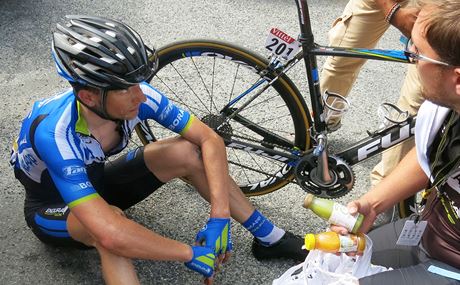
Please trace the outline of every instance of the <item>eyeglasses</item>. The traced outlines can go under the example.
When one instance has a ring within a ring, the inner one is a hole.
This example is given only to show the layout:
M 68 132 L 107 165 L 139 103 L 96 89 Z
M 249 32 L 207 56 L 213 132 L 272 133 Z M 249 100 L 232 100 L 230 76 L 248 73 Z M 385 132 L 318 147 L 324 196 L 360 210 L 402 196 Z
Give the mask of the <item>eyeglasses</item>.
M 405 50 L 405 54 L 410 62 L 411 63 L 416 63 L 419 61 L 424 61 L 436 64 L 447 66 L 451 66 L 453 65 L 437 60 L 436 60 L 420 54 L 417 48 L 413 43 L 411 39 L 408 39 L 406 43 Z M 416 51 L 414 52 L 410 51 L 412 50 Z

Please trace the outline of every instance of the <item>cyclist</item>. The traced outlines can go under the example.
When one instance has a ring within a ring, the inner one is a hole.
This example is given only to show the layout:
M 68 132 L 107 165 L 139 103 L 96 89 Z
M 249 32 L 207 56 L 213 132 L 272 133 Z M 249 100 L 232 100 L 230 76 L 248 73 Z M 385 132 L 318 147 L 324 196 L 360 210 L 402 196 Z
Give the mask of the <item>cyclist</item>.
M 416 125 L 415 138 L 416 145 L 389 176 L 369 192 L 357 200 L 349 203 L 348 208 L 353 214 L 357 211 L 365 215 L 361 230 L 365 232 L 370 229 L 377 215 L 397 202 L 427 187 L 431 189 L 427 202 L 421 214 L 383 226 L 372 231 L 369 235 L 373 241 L 373 250 L 372 263 L 394 268 L 394 270 L 381 273 L 361 279 L 359 284 L 460 284 L 460 185 L 459 181 L 460 167 L 460 53 L 458 47 L 460 40 L 460 0 L 421 0 L 421 9 L 412 31 L 412 43 L 408 47 L 408 53 L 415 62 L 419 73 L 426 100 L 420 108 Z M 333 227 L 335 231 L 346 232 L 343 228 Z
M 365 48 L 374 48 L 379 40 L 391 24 L 402 32 L 405 36 L 410 37 L 410 32 L 417 15 L 418 9 L 412 5 L 410 0 L 350 0 L 346 6 L 341 16 L 334 22 L 333 27 L 329 32 L 330 46 Z M 367 60 L 342 57 L 328 57 L 321 73 L 321 87 L 323 91 L 327 90 L 344 96 L 348 95 L 360 69 Z M 422 91 L 415 66 L 409 65 L 397 105 L 403 110 L 408 111 L 411 115 L 415 115 L 423 101 Z M 398 163 L 415 144 L 412 139 L 383 153 L 381 162 L 375 166 L 371 173 L 371 182 L 373 186 L 377 184 L 395 168 Z M 333 131 L 339 128 L 341 124 L 340 119 L 332 118 L 328 122 L 328 128 Z
M 38 239 L 47 244 L 82 248 L 95 246 L 101 258 L 103 276 L 107 284 L 135 284 L 139 282 L 130 258 L 183 261 L 187 267 L 204 275 L 207 283 L 212 283 L 214 268 L 227 259 L 232 249 L 230 222 L 230 214 L 255 236 L 252 248 L 255 257 L 259 259 L 279 258 L 304 259 L 308 252 L 301 249 L 302 239 L 277 227 L 252 206 L 228 174 L 225 146 L 222 139 L 198 119 L 176 106 L 152 86 L 145 83 L 155 72 L 157 63 L 155 51 L 146 47 L 138 34 L 128 26 L 115 20 L 84 16 L 70 16 L 66 26 L 58 25 L 52 41 L 52 54 L 58 73 L 71 83 L 72 88 L 52 97 L 36 102 L 22 124 L 18 139 L 14 144 L 11 161 L 16 177 L 23 185 L 26 191 L 24 210 L 26 222 Z M 192 246 L 161 236 L 126 218 L 123 211 L 144 199 L 165 183 L 176 177 L 185 177 L 194 185 L 202 196 L 210 202 L 210 218 L 196 237 L 196 245 Z M 181 136 L 139 147 L 109 162 L 107 158 L 118 153 L 126 147 L 135 125 L 146 119 L 152 119 Z

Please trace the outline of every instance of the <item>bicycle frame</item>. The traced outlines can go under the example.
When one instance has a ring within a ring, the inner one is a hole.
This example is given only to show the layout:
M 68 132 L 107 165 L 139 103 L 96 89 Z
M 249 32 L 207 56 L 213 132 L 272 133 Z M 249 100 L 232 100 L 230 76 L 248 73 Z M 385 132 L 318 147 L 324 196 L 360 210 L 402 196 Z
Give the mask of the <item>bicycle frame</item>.
M 324 164 L 327 171 L 327 135 L 326 124 L 322 118 L 324 118 L 324 106 L 320 90 L 319 77 L 316 56 L 338 56 L 406 63 L 410 62 L 404 51 L 392 50 L 349 48 L 321 46 L 315 43 L 312 31 L 307 0 L 295 0 L 297 7 L 301 32 L 298 39 L 303 49 L 290 61 L 285 65 L 287 66 L 294 61 L 304 59 L 307 76 L 314 123 L 312 130 L 312 136 L 317 143 L 315 155 L 323 158 L 318 160 L 318 164 Z M 255 98 L 262 93 L 264 89 L 252 97 L 242 106 L 237 109 L 231 109 L 233 104 L 248 94 L 266 79 L 262 79 L 249 89 L 232 100 L 222 111 L 227 117 L 232 118 L 265 138 L 264 142 L 276 144 L 292 150 L 291 152 L 278 151 L 264 146 L 250 144 L 234 140 L 226 142 L 227 146 L 239 149 L 283 162 L 294 167 L 300 159 L 307 154 L 296 150 L 294 145 L 255 125 L 245 121 L 238 113 Z M 352 165 L 378 154 L 387 149 L 413 136 L 416 117 L 410 117 L 404 122 L 371 134 L 366 138 L 356 143 L 347 149 L 334 154 Z M 270 86 L 270 81 L 266 87 Z M 309 149 L 307 153 L 313 150 Z

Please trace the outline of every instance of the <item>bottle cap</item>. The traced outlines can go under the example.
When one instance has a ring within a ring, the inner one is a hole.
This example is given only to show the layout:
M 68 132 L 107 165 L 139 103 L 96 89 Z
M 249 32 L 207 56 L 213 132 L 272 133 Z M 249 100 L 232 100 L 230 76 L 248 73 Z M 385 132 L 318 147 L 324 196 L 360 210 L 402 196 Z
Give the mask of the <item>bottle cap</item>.
M 314 197 L 314 195 L 312 194 L 307 194 L 307 195 L 304 200 L 303 207 L 307 208 L 308 209 Z
M 308 250 L 311 250 L 315 248 L 315 238 L 314 234 L 306 234 L 304 240 L 305 244 L 305 248 Z

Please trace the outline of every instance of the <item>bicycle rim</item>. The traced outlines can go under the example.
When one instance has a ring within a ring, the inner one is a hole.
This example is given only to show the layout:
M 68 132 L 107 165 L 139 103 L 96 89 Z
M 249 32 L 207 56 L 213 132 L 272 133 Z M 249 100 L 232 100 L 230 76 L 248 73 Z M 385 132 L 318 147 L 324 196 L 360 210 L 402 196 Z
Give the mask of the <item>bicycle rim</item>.
M 293 152 L 297 149 L 302 151 L 310 147 L 310 138 L 308 132 L 310 119 L 307 107 L 294 84 L 284 75 L 239 113 L 239 117 L 244 119 L 246 123 L 233 119 L 223 122 L 220 112 L 225 105 L 262 78 L 259 74 L 264 71 L 268 64 L 266 60 L 251 52 L 231 44 L 216 41 L 199 40 L 173 43 L 158 50 L 160 69 L 149 82 L 156 88 L 165 94 L 171 101 L 190 112 L 209 125 L 222 125 L 219 131 L 227 143 L 237 141 L 251 144 L 285 152 Z M 247 196 L 262 195 L 281 188 L 294 178 L 293 169 L 285 163 L 269 157 L 260 151 L 256 154 L 252 148 L 243 149 L 227 147 L 230 174 Z M 150 129 L 142 131 L 138 128 L 138 135 L 143 143 L 147 143 L 150 139 L 145 135 L 151 133 L 158 139 L 166 138 L 174 134 L 152 122 L 146 122 Z M 251 126 L 259 126 L 269 133 L 278 136 L 286 144 L 282 146 L 251 130 Z M 247 96 L 231 107 L 238 108 L 247 100 Z M 272 79 L 274 75 L 264 75 L 265 79 Z M 258 90 L 256 87 L 252 94 Z

